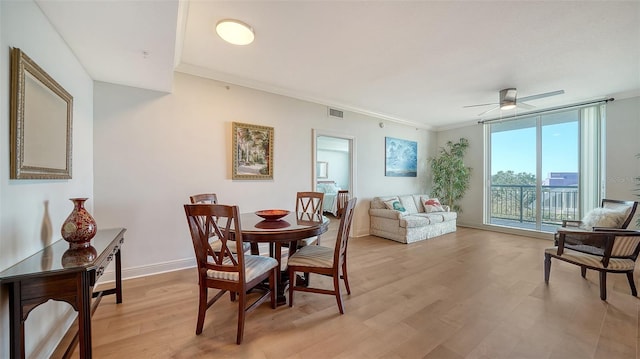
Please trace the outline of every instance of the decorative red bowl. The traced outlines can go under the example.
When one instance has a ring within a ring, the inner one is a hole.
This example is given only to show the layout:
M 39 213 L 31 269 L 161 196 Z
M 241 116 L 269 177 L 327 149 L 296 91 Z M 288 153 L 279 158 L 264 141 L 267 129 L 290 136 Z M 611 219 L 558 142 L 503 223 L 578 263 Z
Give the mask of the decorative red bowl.
M 284 217 L 290 213 L 288 210 L 272 209 L 268 210 L 263 210 L 255 212 L 255 214 L 267 221 L 275 221 L 280 219 Z

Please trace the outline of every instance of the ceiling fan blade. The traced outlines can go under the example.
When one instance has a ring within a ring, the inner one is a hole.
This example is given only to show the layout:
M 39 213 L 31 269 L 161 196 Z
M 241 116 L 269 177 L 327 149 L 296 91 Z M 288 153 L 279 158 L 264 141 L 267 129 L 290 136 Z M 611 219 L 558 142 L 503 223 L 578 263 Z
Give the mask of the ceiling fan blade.
M 557 90 L 559 91 L 555 91 L 544 93 L 518 98 L 518 101 L 529 101 L 542 98 L 558 95 L 564 94 L 564 90 Z
M 516 105 L 518 107 L 525 109 L 533 109 L 537 107 L 535 106 L 521 102 L 517 102 Z
M 482 116 L 488 113 L 498 109 L 500 108 L 500 106 L 496 106 L 479 114 L 478 115 L 478 116 Z
M 480 104 L 472 105 L 463 106 L 463 108 L 477 107 L 484 106 L 492 105 L 496 105 L 499 103 L 488 103 L 484 104 Z

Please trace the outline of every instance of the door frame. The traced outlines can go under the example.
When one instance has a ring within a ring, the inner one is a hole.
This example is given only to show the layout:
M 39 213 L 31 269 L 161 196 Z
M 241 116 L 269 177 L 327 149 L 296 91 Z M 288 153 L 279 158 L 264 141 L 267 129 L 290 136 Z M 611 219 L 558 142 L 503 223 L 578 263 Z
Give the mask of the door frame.
M 312 187 L 315 192 L 317 189 L 317 175 L 316 171 L 317 153 L 317 137 L 321 136 L 338 138 L 348 140 L 349 144 L 349 189 L 352 198 L 356 196 L 356 188 L 355 184 L 357 183 L 356 176 L 356 137 L 352 135 L 338 132 L 318 129 L 312 129 Z

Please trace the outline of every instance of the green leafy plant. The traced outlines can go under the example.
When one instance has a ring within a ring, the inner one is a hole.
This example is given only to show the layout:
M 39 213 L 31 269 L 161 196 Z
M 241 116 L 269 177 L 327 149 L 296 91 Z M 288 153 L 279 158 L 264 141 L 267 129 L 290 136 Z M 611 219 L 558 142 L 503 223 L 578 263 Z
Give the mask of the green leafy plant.
M 441 147 L 437 157 L 429 159 L 431 167 L 433 179 L 433 183 L 431 195 L 439 199 L 442 204 L 447 205 L 454 211 L 462 212 L 461 208 L 458 202 L 464 195 L 469 186 L 471 173 L 471 168 L 464 165 L 463 158 L 470 144 L 466 138 L 461 138 L 457 143 L 448 140 L 445 147 Z

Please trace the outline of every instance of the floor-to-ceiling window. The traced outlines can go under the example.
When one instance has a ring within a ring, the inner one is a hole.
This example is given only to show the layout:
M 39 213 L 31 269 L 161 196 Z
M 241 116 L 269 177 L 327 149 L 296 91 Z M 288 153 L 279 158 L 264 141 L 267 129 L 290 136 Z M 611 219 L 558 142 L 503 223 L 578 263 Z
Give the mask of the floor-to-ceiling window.
M 487 133 L 490 153 L 487 170 L 488 196 L 486 223 L 490 224 L 550 232 L 554 231 L 563 219 L 579 219 L 586 208 L 593 208 L 600 197 L 600 126 L 603 106 L 594 106 L 550 112 L 490 123 Z

